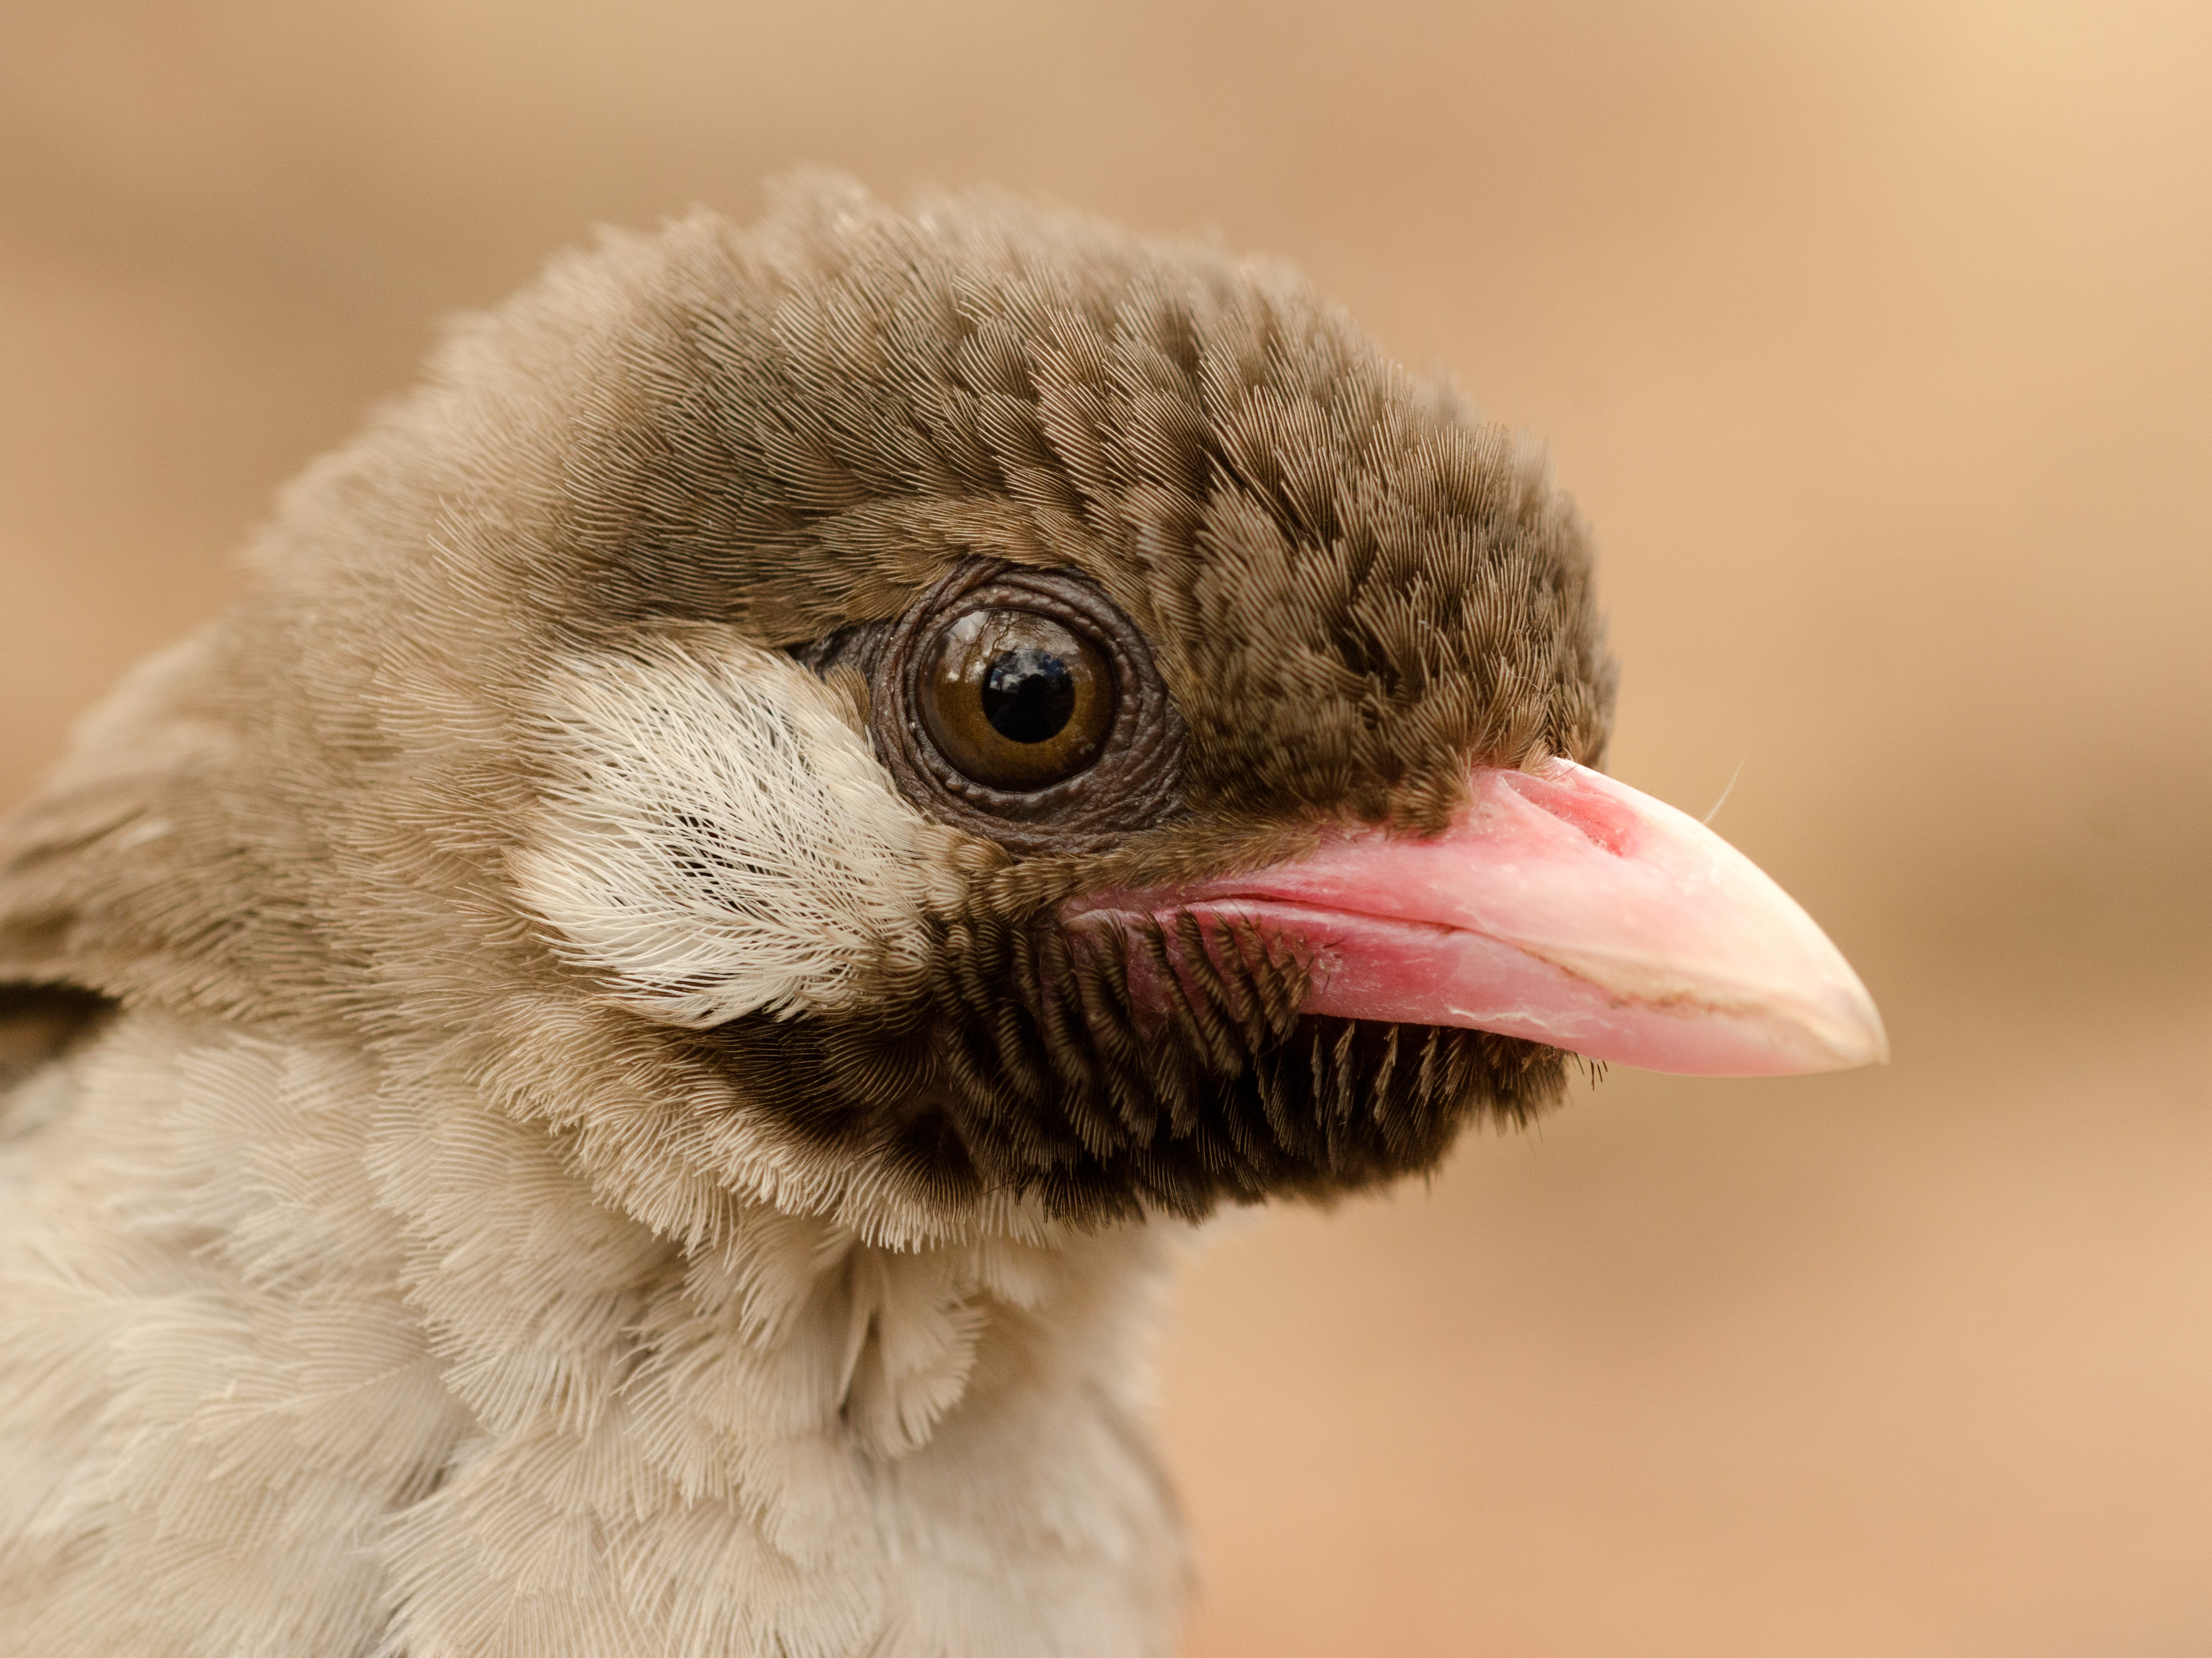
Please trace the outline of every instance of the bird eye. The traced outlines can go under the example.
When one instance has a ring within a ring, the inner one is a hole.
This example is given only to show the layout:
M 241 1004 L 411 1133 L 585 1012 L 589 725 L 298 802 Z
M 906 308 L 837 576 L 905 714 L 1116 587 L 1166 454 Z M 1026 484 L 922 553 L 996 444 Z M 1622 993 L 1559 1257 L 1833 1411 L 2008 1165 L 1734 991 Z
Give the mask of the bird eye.
M 894 623 L 859 624 L 808 644 L 793 653 L 817 673 L 857 668 L 869 685 L 868 722 L 874 749 L 902 793 L 938 819 L 997 842 L 1018 856 L 1103 851 L 1181 812 L 1185 729 L 1143 633 L 1091 576 L 1071 570 L 1028 568 L 975 558 L 951 568 Z
M 920 677 L 918 701 L 925 726 L 945 757 L 963 774 L 991 787 L 1026 792 L 1063 780 L 1092 763 L 1113 726 L 1116 700 L 1110 667 L 1097 647 L 1048 616 L 1016 610 L 981 610 L 958 616 L 940 635 Z

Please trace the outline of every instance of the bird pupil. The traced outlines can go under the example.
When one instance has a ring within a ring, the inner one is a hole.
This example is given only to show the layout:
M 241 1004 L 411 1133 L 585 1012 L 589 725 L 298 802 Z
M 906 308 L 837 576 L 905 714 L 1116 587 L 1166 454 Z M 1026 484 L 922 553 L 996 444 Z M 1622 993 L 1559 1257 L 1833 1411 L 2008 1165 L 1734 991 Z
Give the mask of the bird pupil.
M 983 679 L 981 699 L 987 720 L 998 733 L 1013 742 L 1025 744 L 1042 743 L 1060 732 L 1072 717 L 1077 698 L 1076 683 L 1066 662 L 1058 655 L 1035 647 L 1020 647 L 1003 652 L 991 660 Z

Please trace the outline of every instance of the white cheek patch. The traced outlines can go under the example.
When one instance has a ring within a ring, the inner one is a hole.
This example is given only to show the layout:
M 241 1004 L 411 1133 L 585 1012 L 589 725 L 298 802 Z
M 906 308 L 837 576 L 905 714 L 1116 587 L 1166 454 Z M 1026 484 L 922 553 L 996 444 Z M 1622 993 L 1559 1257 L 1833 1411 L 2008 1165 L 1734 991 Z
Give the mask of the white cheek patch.
M 863 738 L 846 722 L 832 689 L 782 655 L 732 641 L 693 637 L 659 639 L 630 653 L 570 659 L 552 674 L 537 729 L 550 780 L 513 867 L 523 899 L 551 926 L 561 957 L 599 981 L 611 999 L 663 1023 L 702 1028 L 759 1010 L 785 1015 L 848 1005 L 863 965 L 919 960 L 927 912 L 949 907 L 993 848 L 923 817 L 900 795 Z

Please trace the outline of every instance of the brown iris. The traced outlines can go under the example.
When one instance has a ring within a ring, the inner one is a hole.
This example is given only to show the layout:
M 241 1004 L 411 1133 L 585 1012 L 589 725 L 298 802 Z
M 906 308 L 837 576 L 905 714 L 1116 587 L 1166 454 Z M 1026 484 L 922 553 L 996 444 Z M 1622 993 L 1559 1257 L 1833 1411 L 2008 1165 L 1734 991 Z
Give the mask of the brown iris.
M 1020 791 L 1038 789 L 1068 778 L 1094 761 L 1114 724 L 1116 701 L 1109 666 L 1097 646 L 1048 616 L 1022 610 L 974 610 L 958 616 L 940 634 L 921 678 L 919 700 L 925 726 L 945 757 L 968 777 L 989 787 Z

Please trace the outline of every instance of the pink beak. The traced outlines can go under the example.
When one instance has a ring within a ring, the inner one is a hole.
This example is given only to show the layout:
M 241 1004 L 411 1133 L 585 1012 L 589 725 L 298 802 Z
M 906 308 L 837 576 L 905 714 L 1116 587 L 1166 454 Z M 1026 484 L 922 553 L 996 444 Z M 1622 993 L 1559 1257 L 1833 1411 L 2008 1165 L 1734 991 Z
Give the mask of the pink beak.
M 1836 1071 L 1887 1060 L 1887 1038 L 1873 1001 L 1844 959 L 1805 912 L 1753 864 L 1698 821 L 1636 790 L 1571 762 L 1553 759 L 1532 772 L 1478 768 L 1469 804 L 1443 834 L 1423 841 L 1370 830 L 1332 837 L 1309 856 L 1267 869 L 1178 888 L 1098 895 L 1068 905 L 1067 918 L 1149 915 L 1167 925 L 1188 913 L 1211 935 L 1218 923 L 1252 926 L 1312 963 L 1307 1013 L 1414 1024 L 1462 1026 L 1525 1037 L 1600 1060 L 1682 1074 L 1760 1075 Z

